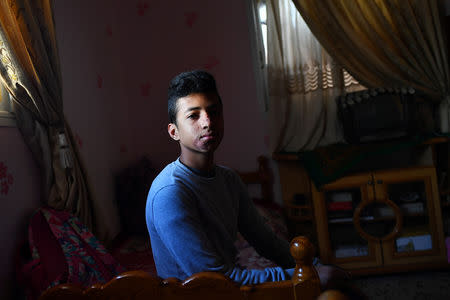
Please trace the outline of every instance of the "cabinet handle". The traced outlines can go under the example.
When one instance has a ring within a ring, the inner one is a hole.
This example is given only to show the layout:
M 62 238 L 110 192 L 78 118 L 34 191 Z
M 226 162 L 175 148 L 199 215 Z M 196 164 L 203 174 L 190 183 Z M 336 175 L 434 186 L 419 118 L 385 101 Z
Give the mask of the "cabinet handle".
M 366 183 L 369 185 L 373 185 L 373 181 L 371 180 L 370 180 Z
M 383 182 L 383 180 L 377 180 L 378 185 L 379 184 L 382 184 Z

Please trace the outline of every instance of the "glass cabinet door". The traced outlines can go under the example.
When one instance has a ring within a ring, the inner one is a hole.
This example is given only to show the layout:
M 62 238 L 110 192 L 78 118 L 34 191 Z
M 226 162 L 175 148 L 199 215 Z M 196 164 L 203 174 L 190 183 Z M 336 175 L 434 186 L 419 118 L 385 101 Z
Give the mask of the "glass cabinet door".
M 439 204 L 439 197 L 437 188 L 434 168 L 412 168 L 414 169 L 404 170 L 401 174 L 397 171 L 394 173 L 388 171 L 382 172 L 378 172 L 374 174 L 375 191 L 375 197 L 379 199 L 391 201 L 398 209 L 396 213 L 392 210 L 380 209 L 377 212 L 379 217 L 392 220 L 399 214 L 401 219 L 401 225 L 397 233 L 390 239 L 383 241 L 383 247 L 384 263 L 401 264 L 405 263 L 411 260 L 416 263 L 422 258 L 426 258 L 429 262 L 431 257 L 435 256 L 437 261 L 442 259 L 442 255 L 445 254 L 442 236 L 442 221 Z
M 315 210 L 315 216 L 319 239 L 320 258 L 326 263 L 332 263 L 344 268 L 354 269 L 380 265 L 382 262 L 380 243 L 370 241 L 362 237 L 355 227 L 353 218 L 354 210 L 360 203 L 369 201 L 373 196 L 372 178 L 370 174 L 348 176 L 325 186 L 318 192 L 313 186 L 313 195 Z M 369 215 L 362 218 L 371 218 Z
M 342 258 L 359 257 L 369 256 L 369 246 L 367 241 L 360 236 L 353 225 L 353 210 L 361 201 L 362 195 L 359 187 L 356 188 L 324 192 L 325 202 L 327 210 L 327 216 L 328 228 L 330 239 L 330 249 L 334 258 L 338 259 Z

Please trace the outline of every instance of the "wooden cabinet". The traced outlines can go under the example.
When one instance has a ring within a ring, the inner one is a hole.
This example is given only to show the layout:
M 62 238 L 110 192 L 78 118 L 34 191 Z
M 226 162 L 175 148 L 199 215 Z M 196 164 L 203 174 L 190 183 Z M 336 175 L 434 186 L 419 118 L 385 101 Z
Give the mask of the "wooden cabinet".
M 449 157 L 450 151 L 450 144 L 447 138 L 446 142 L 443 142 L 434 146 L 436 160 L 440 163 L 436 163 L 436 167 L 438 182 L 438 187 L 440 191 L 441 199 L 441 204 L 443 219 L 443 227 L 445 236 L 450 236 L 450 176 L 449 172 L 450 166 L 450 161 Z
M 415 269 L 434 268 L 447 264 L 439 196 L 436 180 L 436 172 L 434 167 L 414 167 L 361 173 L 344 177 L 324 186 L 318 191 L 312 183 L 311 191 L 320 257 L 324 263 L 336 264 L 357 274 L 384 273 L 392 271 L 402 271 Z
M 298 160 L 298 157 L 294 154 L 283 154 L 281 155 L 274 155 L 274 159 L 277 160 L 280 177 L 282 198 L 284 206 L 288 228 L 291 238 L 300 235 L 306 235 L 314 245 L 317 245 L 317 237 L 314 219 L 313 207 L 312 203 L 310 179 L 306 171 Z

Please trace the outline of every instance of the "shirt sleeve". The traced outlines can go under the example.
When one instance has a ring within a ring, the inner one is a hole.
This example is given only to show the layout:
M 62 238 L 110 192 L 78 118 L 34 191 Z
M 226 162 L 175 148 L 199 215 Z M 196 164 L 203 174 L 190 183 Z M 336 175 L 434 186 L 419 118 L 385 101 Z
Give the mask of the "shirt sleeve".
M 289 242 L 278 237 L 266 223 L 264 219 L 257 210 L 253 202 L 250 198 L 243 182 L 238 178 L 241 191 L 241 195 L 239 205 L 239 217 L 238 224 L 240 232 L 243 236 L 255 249 L 260 255 L 275 262 L 278 265 L 284 268 L 295 268 L 295 261 L 291 255 Z
M 188 191 L 175 185 L 166 187 L 159 191 L 155 196 L 153 202 L 153 221 L 156 231 L 178 265 L 183 271 L 188 276 L 204 271 L 220 272 L 239 284 L 256 284 L 269 281 L 278 281 L 290 279 L 289 273 L 280 267 L 268 268 L 263 270 L 247 269 L 242 269 L 238 267 L 233 263 L 225 262 L 209 240 L 203 228 L 205 228 L 194 198 L 190 195 Z

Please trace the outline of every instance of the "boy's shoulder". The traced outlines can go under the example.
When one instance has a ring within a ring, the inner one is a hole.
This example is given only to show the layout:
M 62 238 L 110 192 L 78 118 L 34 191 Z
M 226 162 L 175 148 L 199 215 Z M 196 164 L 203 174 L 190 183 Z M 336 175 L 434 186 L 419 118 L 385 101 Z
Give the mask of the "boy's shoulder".
M 158 190 L 166 186 L 173 185 L 175 182 L 175 178 L 174 174 L 176 170 L 176 166 L 175 161 L 170 163 L 154 178 L 154 179 L 152 183 L 150 191 L 151 190 L 158 189 Z

